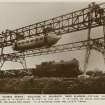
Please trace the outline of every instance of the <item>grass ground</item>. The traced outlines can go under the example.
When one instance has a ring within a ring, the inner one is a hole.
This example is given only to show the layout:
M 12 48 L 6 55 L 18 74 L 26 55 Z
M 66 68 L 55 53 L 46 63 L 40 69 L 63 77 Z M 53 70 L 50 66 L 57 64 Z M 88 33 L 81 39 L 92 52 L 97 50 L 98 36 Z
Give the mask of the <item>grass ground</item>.
M 26 76 L 22 78 L 8 78 L 0 79 L 0 92 L 3 93 L 20 93 L 37 94 L 105 94 L 105 77 L 97 77 L 84 79 L 74 78 L 52 78 L 54 77 L 48 78 L 36 78 L 32 76 Z

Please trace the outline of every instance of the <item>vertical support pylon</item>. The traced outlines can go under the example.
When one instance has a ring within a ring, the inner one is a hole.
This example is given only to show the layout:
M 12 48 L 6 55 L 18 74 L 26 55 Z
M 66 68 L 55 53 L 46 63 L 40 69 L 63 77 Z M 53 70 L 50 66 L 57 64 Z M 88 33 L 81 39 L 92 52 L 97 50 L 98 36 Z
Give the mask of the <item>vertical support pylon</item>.
M 105 17 L 103 17 L 103 28 L 104 40 L 104 55 L 103 53 L 104 59 L 104 64 L 105 62 Z
M 23 51 L 22 55 L 23 54 L 20 58 L 18 55 L 13 56 L 15 55 L 11 55 L 7 56 L 8 55 L 4 54 L 4 44 L 2 44 L 0 58 L 0 70 L 1 70 L 6 60 L 7 61 L 13 61 L 17 62 L 21 64 L 24 70 L 27 70 L 26 60 L 25 59 L 25 55 Z M 12 31 L 8 30 L 6 30 L 6 33 L 2 32 L 3 40 L 1 41 L 5 42 L 7 39 L 7 34 L 11 35 L 11 33 L 14 33 Z M 15 33 L 16 35 L 19 33 Z M 17 36 L 20 37 L 20 35 Z
M 4 47 L 2 46 L 1 50 L 1 54 L 0 55 L 1 55 L 0 60 L 0 70 L 1 70 L 5 62 L 5 60 L 3 54 Z
M 0 64 L 0 70 L 1 70 L 6 60 L 4 54 L 4 44 L 7 39 L 7 31 L 5 34 L 2 30 L 2 34 L 1 34 L 3 37 L 2 41 L 3 43 L 1 49 L 0 58 L 0 62 L 1 66 Z
M 89 50 L 91 50 L 90 47 L 90 35 L 91 29 L 89 27 L 88 32 L 88 41 L 86 50 L 85 57 L 84 70 L 84 75 L 86 75 L 86 71 L 88 66 L 88 63 L 91 51 Z
M 89 11 L 88 18 L 88 35 L 87 40 L 88 38 L 87 46 L 86 50 L 85 57 L 84 69 L 84 73 L 82 74 L 86 75 L 86 71 L 88 66 L 89 57 L 91 52 L 89 51 L 91 50 L 90 45 L 90 40 L 91 28 L 92 20 L 91 13 Z

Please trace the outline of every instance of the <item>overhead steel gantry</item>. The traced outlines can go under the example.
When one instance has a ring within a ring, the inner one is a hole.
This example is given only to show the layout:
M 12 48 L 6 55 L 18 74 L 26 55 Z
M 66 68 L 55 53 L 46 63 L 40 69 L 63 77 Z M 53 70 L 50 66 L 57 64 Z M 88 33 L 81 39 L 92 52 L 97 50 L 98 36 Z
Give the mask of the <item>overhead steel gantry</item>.
M 103 54 L 105 53 L 104 50 L 105 34 L 103 38 L 91 39 L 90 36 L 90 32 L 91 28 L 97 27 L 100 26 L 104 26 L 104 23 L 105 9 L 102 10 L 104 10 L 104 14 L 101 16 L 98 12 L 98 16 L 96 17 L 89 17 L 89 8 L 85 8 L 83 9 L 72 12 L 68 14 L 63 15 L 40 22 L 27 26 L 14 30 L 6 30 L 6 31 L 1 33 L 0 36 L 0 40 L 1 56 L 0 54 L 1 67 L 3 66 L 4 62 L 8 60 L 13 61 L 18 61 L 21 63 L 21 58 L 22 58 L 24 62 L 24 60 L 26 56 L 41 55 L 51 53 L 61 52 L 66 51 L 72 51 L 75 49 L 87 48 L 88 49 L 87 52 L 91 50 L 89 49 L 94 49 L 102 53 Z M 53 46 L 50 48 L 45 48 L 37 49 L 27 50 L 23 52 L 16 52 L 8 54 L 4 54 L 3 51 L 4 48 L 8 46 L 12 46 L 13 43 L 17 40 L 18 40 L 18 36 L 20 35 L 25 39 L 29 38 L 30 37 L 35 37 L 35 36 L 43 34 L 43 29 L 48 27 L 52 27 L 56 33 L 56 34 L 60 35 L 68 33 L 70 33 L 83 30 L 88 29 L 88 39 L 84 41 L 77 42 L 65 44 L 54 46 Z M 85 64 L 88 63 L 88 60 L 89 56 L 87 56 Z M 85 69 L 87 68 L 86 65 L 85 65 Z M 97 47 L 100 45 L 101 45 L 101 47 Z M 24 64 L 22 63 L 23 65 L 27 65 L 24 63 Z M 99 21 L 96 21 L 97 20 Z
M 85 8 L 85 9 L 78 10 L 70 13 L 68 14 L 62 15 L 58 17 L 57 17 L 47 20 L 40 22 L 27 26 L 14 30 L 10 31 L 11 30 L 6 30 L 6 32 L 2 32 L 0 35 L 0 48 L 4 47 L 11 46 L 15 40 L 19 40 L 18 39 L 17 37 L 19 33 L 20 34 L 25 38 L 32 37 L 43 34 L 43 29 L 49 27 L 49 26 L 53 28 L 56 33 L 62 35 L 60 34 L 64 34 L 78 31 L 82 30 L 87 29 L 89 28 L 88 24 L 91 20 L 89 20 L 88 16 L 89 10 L 89 8 Z M 103 22 L 102 21 L 99 23 L 95 22 L 95 17 L 92 19 L 94 21 L 91 25 L 91 28 L 98 27 L 98 26 L 102 26 L 103 24 Z M 97 19 L 102 20 L 102 19 L 103 18 L 97 17 Z

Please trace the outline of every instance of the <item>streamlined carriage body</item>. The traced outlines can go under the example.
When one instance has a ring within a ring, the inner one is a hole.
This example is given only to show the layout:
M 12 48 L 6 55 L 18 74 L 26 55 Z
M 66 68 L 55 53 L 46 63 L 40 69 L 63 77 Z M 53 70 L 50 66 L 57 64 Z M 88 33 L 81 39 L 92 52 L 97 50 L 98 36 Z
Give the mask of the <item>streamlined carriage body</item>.
M 42 47 L 46 46 L 44 47 L 49 47 L 56 43 L 58 43 L 56 42 L 60 39 L 60 35 L 59 37 L 55 32 L 51 31 L 49 32 L 45 35 L 44 34 L 39 36 L 34 36 L 33 38 L 25 39 L 17 40 L 13 45 L 13 49 L 18 51 L 19 50 L 25 50 L 38 48 Z

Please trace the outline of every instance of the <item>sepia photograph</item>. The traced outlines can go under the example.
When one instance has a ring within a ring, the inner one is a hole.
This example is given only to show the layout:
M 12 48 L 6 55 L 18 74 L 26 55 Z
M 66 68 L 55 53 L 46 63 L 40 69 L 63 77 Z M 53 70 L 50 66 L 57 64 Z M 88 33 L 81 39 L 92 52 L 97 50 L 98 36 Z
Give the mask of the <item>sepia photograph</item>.
M 75 1 L 67 2 L 62 1 L 60 2 L 26 2 L 0 2 L 0 94 L 105 94 L 105 2 L 92 0 L 90 1 L 85 1 L 83 2 L 79 1 L 73 2 Z

